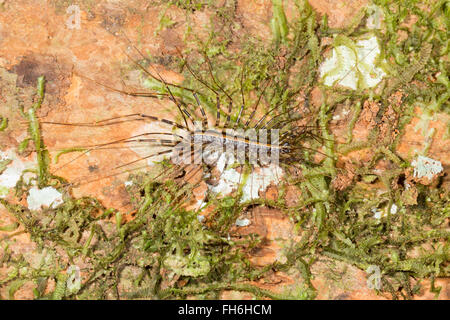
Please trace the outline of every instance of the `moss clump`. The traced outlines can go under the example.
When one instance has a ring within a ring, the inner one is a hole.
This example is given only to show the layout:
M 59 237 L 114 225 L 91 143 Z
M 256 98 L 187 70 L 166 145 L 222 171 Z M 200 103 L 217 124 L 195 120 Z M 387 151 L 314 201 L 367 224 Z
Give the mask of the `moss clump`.
M 155 172 L 131 177 L 133 184 L 129 189 L 135 208 L 134 219 L 125 224 L 119 211 L 105 209 L 96 199 L 67 197 L 62 206 L 42 212 L 32 212 L 23 206 L 0 199 L 41 250 L 41 260 L 34 262 L 9 250 L 8 238 L 2 242 L 3 252 L 0 263 L 9 268 L 0 285 L 8 288 L 8 298 L 12 298 L 19 288 L 31 280 L 35 283 L 35 297 L 48 299 L 111 298 L 185 298 L 190 295 L 199 298 L 216 298 L 224 290 L 246 291 L 257 297 L 308 299 L 316 297 L 311 271 L 319 258 L 325 257 L 351 264 L 363 270 L 376 266 L 382 271 L 380 293 L 389 293 L 391 298 L 412 298 L 419 288 L 412 279 L 449 277 L 449 233 L 447 228 L 450 211 L 448 192 L 439 181 L 438 185 L 405 184 L 409 162 L 397 154 L 396 146 L 412 116 L 414 107 L 419 101 L 429 115 L 449 111 L 448 1 L 436 1 L 422 5 L 418 0 L 401 1 L 373 1 L 385 18 L 383 27 L 373 31 L 384 45 L 380 58 L 391 62 L 388 76 L 377 88 L 354 91 L 320 85 L 317 70 L 325 51 L 332 46 L 324 40 L 332 35 L 354 39 L 368 32 L 365 24 L 370 12 L 361 10 L 347 29 L 330 29 L 324 16 L 321 23 L 307 1 L 296 1 L 297 15 L 291 22 L 287 21 L 281 1 L 273 1 L 274 17 L 272 21 L 273 39 L 265 40 L 244 34 L 236 35 L 235 6 L 228 5 L 218 11 L 216 24 L 211 25 L 206 41 L 197 38 L 189 25 L 186 34 L 189 60 L 175 58 L 169 66 L 185 74 L 184 86 L 196 91 L 202 103 L 214 111 L 217 97 L 223 106 L 233 100 L 232 120 L 236 120 L 242 103 L 248 117 L 261 96 L 261 113 L 273 109 L 277 115 L 296 109 L 306 110 L 295 115 L 308 116 L 309 123 L 317 128 L 315 135 L 304 139 L 303 162 L 298 164 L 301 175 L 292 174 L 288 182 L 302 191 L 296 205 L 289 207 L 283 197 L 270 202 L 259 200 L 241 204 L 238 195 L 208 200 L 215 208 L 204 223 L 198 220 L 197 212 L 185 210 L 183 206 L 192 193 L 193 186 L 176 179 L 155 179 L 155 175 L 168 170 L 167 163 L 157 167 Z M 268 205 L 283 211 L 296 225 L 299 239 L 285 250 L 286 261 L 278 261 L 264 267 L 255 267 L 248 259 L 254 249 L 262 244 L 255 234 L 232 241 L 228 236 L 234 221 L 242 211 L 258 205 Z M 38 102 L 28 114 L 30 133 L 40 160 L 37 177 L 40 185 L 52 184 L 62 187 L 61 181 L 48 174 L 48 163 L 35 112 L 44 98 L 42 79 L 38 91 Z M 250 285 L 249 281 L 263 278 L 272 271 L 296 272 L 302 279 L 302 285 L 281 295 Z M 373 151 L 371 159 L 364 163 L 352 163 L 355 167 L 350 184 L 337 191 L 332 182 L 344 171 L 337 166 L 343 154 L 371 147 Z M 353 129 L 368 102 L 380 105 L 374 117 L 375 124 L 364 141 L 353 139 Z M 352 116 L 340 145 L 329 127 L 334 111 L 344 103 L 351 107 Z M 67 290 L 68 277 L 65 270 L 75 264 L 87 275 L 78 289 Z M 169 85 L 173 93 L 187 105 L 194 105 L 195 101 L 190 90 Z M 213 3 L 198 7 L 195 1 L 171 1 L 192 15 L 193 9 L 215 8 Z M 310 105 L 311 91 L 316 88 L 321 92 L 324 101 L 318 106 Z M 150 78 L 146 86 L 167 94 L 166 85 Z M 392 103 L 393 94 L 403 92 L 401 104 Z M 375 170 L 380 160 L 387 164 L 384 171 Z M 381 219 L 373 218 L 374 210 L 386 213 Z M 418 20 L 411 26 L 404 25 L 412 17 Z M 30 186 L 20 185 L 19 196 Z M 395 125 L 385 126 L 390 119 Z

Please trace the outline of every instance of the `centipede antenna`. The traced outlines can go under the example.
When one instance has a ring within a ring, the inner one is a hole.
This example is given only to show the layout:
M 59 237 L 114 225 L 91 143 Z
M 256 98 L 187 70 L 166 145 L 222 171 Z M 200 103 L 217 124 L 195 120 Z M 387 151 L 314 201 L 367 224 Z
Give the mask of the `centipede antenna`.
M 113 170 L 119 169 L 132 164 L 135 163 L 148 159 L 152 157 L 155 157 L 161 155 L 162 155 L 173 152 L 172 151 L 172 149 L 167 150 L 163 151 L 162 151 L 149 155 L 133 161 L 127 163 L 123 165 L 118 166 L 113 168 Z
M 191 164 L 185 164 L 181 167 L 175 166 L 163 171 L 153 178 L 152 181 L 154 181 L 159 178 L 163 176 L 167 176 L 174 173 L 176 171 L 182 171 Z M 141 166 L 136 168 L 128 169 L 124 171 L 108 175 L 95 179 L 85 182 L 84 184 L 90 183 L 104 179 L 116 176 L 124 173 L 131 172 L 149 167 L 148 163 L 147 165 Z M 136 160 L 114 168 L 112 169 L 115 170 L 138 162 L 158 155 L 162 155 L 166 153 L 169 153 L 173 150 L 171 149 L 162 151 Z M 192 157 L 195 151 L 191 151 L 188 155 L 183 157 L 182 161 L 188 157 Z M 148 180 L 147 184 L 151 182 Z
M 150 138 L 146 138 L 144 139 L 141 138 L 137 139 L 130 139 L 123 142 L 129 144 L 130 143 L 134 142 L 141 143 L 145 142 L 150 143 L 156 143 L 152 145 L 159 146 L 166 146 L 175 147 L 180 141 L 175 141 L 167 139 Z
M 110 178 L 116 176 L 129 172 L 135 171 L 146 168 L 149 166 L 147 165 L 145 166 L 144 166 L 137 168 L 130 169 L 122 172 L 111 174 L 103 176 L 93 179 L 85 181 L 82 181 L 82 178 L 78 179 L 78 181 L 75 181 L 71 183 L 69 183 L 65 186 L 79 187 L 95 182 L 100 181 L 104 179 Z
M 126 138 L 100 144 L 88 146 L 80 146 L 72 148 L 73 149 L 83 149 L 88 148 L 87 150 L 83 150 L 81 154 L 76 157 L 63 165 L 55 169 L 54 172 L 57 172 L 71 163 L 72 163 L 87 153 L 91 152 L 95 150 L 101 149 L 104 147 L 114 145 L 114 144 L 125 143 L 131 139 L 132 139 L 143 136 L 156 135 L 172 135 L 177 136 L 183 139 L 184 141 L 184 138 L 175 134 L 171 133 L 151 132 L 149 133 L 145 133 Z
M 69 185 L 73 186 L 78 187 L 105 179 L 117 176 L 125 173 L 129 173 L 135 171 L 143 169 L 150 167 L 150 165 L 146 165 L 130 169 L 120 172 L 118 172 L 103 176 L 93 179 L 85 181 L 81 184 L 80 182 L 75 182 L 68 184 Z M 167 173 L 167 171 L 163 172 L 161 173 Z M 78 179 L 78 181 L 82 180 L 80 179 Z M 162 174 L 158 175 L 161 176 Z
M 166 119 L 140 113 L 130 114 L 121 116 L 113 117 L 107 119 L 99 120 L 101 121 L 74 123 L 67 123 L 51 121 L 41 121 L 40 124 L 46 124 L 66 126 L 92 127 L 100 127 L 113 125 L 123 123 L 134 121 L 145 121 L 145 119 L 149 119 L 152 121 L 168 124 L 183 130 L 189 131 L 189 128 L 179 124 L 176 122 Z M 126 119 L 126 118 L 137 117 L 137 119 Z M 119 120 L 121 119 L 125 119 L 127 120 Z
M 81 74 L 77 73 L 79 72 L 74 71 L 73 73 L 77 76 L 93 82 L 100 86 L 107 88 L 109 90 L 126 95 L 131 96 L 137 97 L 141 97 L 158 98 L 162 96 L 167 96 L 169 95 L 165 93 L 151 92 L 131 92 L 123 90 L 118 89 L 105 84 L 101 83 L 98 81 Z
M 181 136 L 173 133 L 155 132 L 148 132 L 136 135 L 130 137 L 109 142 L 95 145 L 85 146 L 79 146 L 74 148 L 93 148 L 102 147 L 115 144 L 122 143 L 126 143 L 137 140 L 132 140 L 140 137 L 151 136 L 162 136 L 160 135 L 167 136 L 173 136 L 180 139 L 184 140 L 185 139 Z
M 117 176 L 122 174 L 131 172 L 147 168 L 151 165 L 146 165 L 134 168 L 128 169 L 124 171 L 114 173 L 93 179 L 85 181 L 82 185 L 80 182 L 76 182 L 69 184 L 70 185 L 78 187 L 105 179 Z M 170 168 L 169 170 L 163 171 L 154 178 L 155 180 L 165 174 L 168 175 L 172 173 L 175 169 L 181 170 L 187 166 L 184 166 L 180 168 L 174 167 Z M 141 160 L 145 160 L 143 159 L 145 158 L 141 158 L 136 161 L 133 162 L 137 162 Z M 128 163 L 121 166 L 126 166 L 132 163 Z M 145 157 L 146 158 L 148 158 L 156 155 L 149 155 L 151 156 Z M 116 169 L 120 167 L 116 167 L 115 169 Z M 82 180 L 78 179 L 78 181 Z M 192 156 L 192 151 L 191 154 Z
M 104 150 L 121 150 L 126 149 L 133 148 L 133 150 L 137 149 L 148 148 L 149 146 L 160 147 L 168 146 L 172 147 L 176 147 L 178 145 L 174 143 L 168 144 L 169 140 L 165 141 L 162 139 L 138 139 L 136 140 L 132 140 L 123 142 L 124 144 L 123 146 L 103 147 L 95 148 L 95 151 Z M 131 145 L 132 142 L 137 142 L 140 144 Z M 144 146 L 143 142 L 147 142 Z M 80 151 L 82 150 L 80 147 Z

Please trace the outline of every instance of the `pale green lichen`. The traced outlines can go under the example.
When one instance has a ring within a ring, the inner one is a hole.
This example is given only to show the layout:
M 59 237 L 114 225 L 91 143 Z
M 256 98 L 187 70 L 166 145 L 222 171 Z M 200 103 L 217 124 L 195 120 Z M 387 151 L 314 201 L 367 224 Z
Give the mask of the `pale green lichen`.
M 414 177 L 415 177 L 419 178 L 426 177 L 430 180 L 432 180 L 435 176 L 439 174 L 443 171 L 443 167 L 440 161 L 435 160 L 430 158 L 419 155 L 418 157 L 411 162 L 411 165 L 414 169 Z
M 379 139 L 380 131 L 374 127 L 366 141 L 353 141 L 352 133 L 368 95 L 381 103 L 379 114 L 373 116 L 381 123 L 390 95 L 399 89 L 407 93 L 401 106 L 395 110 L 399 117 L 400 137 L 411 118 L 414 104 L 421 99 L 427 109 L 434 100 L 434 112 L 448 109 L 448 84 L 443 77 L 429 82 L 429 77 L 444 72 L 448 66 L 442 58 L 448 51 L 448 37 L 442 30 L 446 24 L 444 2 L 431 5 L 430 11 L 420 10 L 414 0 L 400 6 L 398 1 L 374 1 L 383 12 L 385 27 L 377 35 L 380 39 L 382 56 L 395 64 L 380 94 L 374 92 L 344 91 L 339 88 L 322 86 L 325 102 L 318 108 L 305 102 L 315 116 L 310 122 L 318 127 L 315 139 L 305 139 L 310 147 L 302 153 L 301 177 L 285 177 L 293 186 L 300 188 L 301 196 L 293 207 L 287 207 L 281 191 L 279 200 L 270 202 L 259 199 L 241 202 L 244 182 L 233 195 L 208 199 L 212 211 L 201 220 L 198 212 L 183 210 L 182 204 L 192 200 L 192 186 L 155 178 L 159 171 L 166 172 L 174 167 L 166 162 L 152 166 L 152 172 L 130 177 L 127 187 L 132 199 L 134 219 L 126 223 L 119 211 L 104 209 L 97 200 L 90 198 L 66 198 L 61 206 L 33 213 L 26 207 L 0 200 L 39 246 L 58 252 L 53 260 L 38 265 L 30 264 L 2 244 L 5 254 L 0 261 L 11 268 L 0 281 L 11 299 L 27 280 L 36 283 L 35 298 L 48 299 L 163 298 L 219 298 L 223 289 L 250 293 L 257 298 L 288 299 L 312 299 L 317 293 L 311 281 L 311 271 L 317 260 L 331 259 L 344 262 L 365 270 L 372 265 L 378 265 L 382 271 L 382 291 L 390 293 L 392 298 L 410 298 L 418 292 L 419 286 L 411 286 L 411 278 L 431 278 L 433 291 L 438 292 L 433 278 L 450 275 L 447 223 L 450 213 L 445 190 L 430 186 L 409 186 L 400 182 L 407 166 L 387 139 Z M 212 25 L 207 45 L 198 42 L 188 47 L 199 48 L 198 61 L 191 61 L 194 71 L 205 79 L 210 79 L 203 54 L 211 58 L 215 76 L 224 83 L 224 88 L 240 101 L 240 75 L 244 64 L 248 78 L 243 81 L 243 89 L 249 106 L 253 104 L 262 84 L 267 77 L 274 81 L 263 96 L 282 112 L 298 104 L 295 88 L 303 88 L 305 100 L 309 100 L 312 88 L 317 86 L 317 68 L 326 48 L 322 46 L 322 37 L 341 35 L 341 44 L 353 49 L 364 28 L 365 10 L 361 10 L 346 30 L 332 30 L 326 24 L 326 18 L 319 24 L 314 12 L 306 1 L 298 1 L 298 16 L 291 24 L 278 20 L 279 27 L 288 28 L 274 33 L 274 43 L 254 40 L 243 41 L 240 53 L 229 52 L 226 45 L 233 42 L 232 33 L 219 34 Z M 255 235 L 237 239 L 228 235 L 243 211 L 262 204 L 271 206 L 285 213 L 295 225 L 295 241 L 285 248 L 282 259 L 261 268 L 252 265 L 247 257 L 264 242 Z M 342 152 L 372 147 L 374 156 L 365 163 L 356 163 L 355 178 L 347 188 L 337 191 L 331 182 L 345 171 L 337 166 Z M 302 284 L 296 283 L 279 294 L 247 284 L 279 271 L 297 275 Z M 345 133 L 346 143 L 339 146 L 329 128 L 333 113 L 345 100 L 353 116 Z M 65 273 L 73 259 L 88 264 L 79 289 L 70 290 L 68 283 L 71 273 Z M 199 97 L 206 107 L 214 109 L 215 95 L 185 72 L 185 85 L 199 91 Z M 39 143 L 39 127 L 31 114 L 31 137 L 41 158 L 46 147 Z M 216 8 L 220 14 L 216 21 L 234 22 L 235 6 Z M 405 18 L 413 14 L 418 16 L 417 26 L 407 30 L 401 26 Z M 174 88 L 174 95 L 186 102 L 194 102 L 191 92 Z M 122 271 L 126 265 L 139 270 L 127 282 Z M 153 79 L 151 84 L 155 90 L 166 93 L 167 87 Z M 40 182 L 45 185 L 46 161 L 41 161 Z M 56 281 L 56 289 L 50 293 L 46 290 L 48 281 Z M 382 171 L 375 169 L 380 160 L 385 161 L 388 169 Z M 373 219 L 373 208 L 386 214 L 380 219 Z M 396 35 L 400 29 L 408 34 L 405 40 L 399 41 Z M 194 2 L 170 1 L 171 4 L 190 6 Z M 417 90 L 416 82 L 422 82 L 430 90 Z M 18 191 L 27 191 L 30 186 L 22 185 Z M 222 91 L 220 99 L 225 104 L 227 99 Z M 323 161 L 313 161 L 316 155 L 321 155 Z M 435 249 L 425 251 L 420 248 L 425 245 Z M 228 23 L 221 31 L 233 30 Z M 237 110 L 235 105 L 232 118 L 236 119 Z M 403 196 L 409 190 L 411 200 Z M 122 288 L 122 283 L 129 283 L 130 287 Z M 116 216 L 114 222 L 105 219 Z M 286 64 L 280 69 L 280 60 Z
M 33 187 L 29 190 L 29 194 L 27 198 L 27 202 L 29 210 L 40 210 L 43 206 L 51 208 L 55 208 L 59 205 L 63 203 L 62 194 L 53 187 L 45 187 L 41 189 L 35 188 L 37 187 Z
M 347 38 L 339 37 L 335 40 L 335 44 L 330 58 L 326 59 L 320 67 L 320 74 L 326 86 L 342 86 L 350 88 L 354 90 L 359 89 L 370 88 L 376 86 L 386 75 L 383 69 L 375 65 L 380 52 L 380 47 L 376 36 L 371 36 L 366 39 L 355 40 L 355 42 Z
M 19 181 L 24 178 L 25 182 L 29 182 L 31 178 L 31 173 L 27 173 L 27 171 L 34 169 L 36 165 L 34 160 L 26 161 L 20 158 L 16 153 L 14 149 L 8 149 L 4 151 L 0 151 L 1 166 L 0 171 L 0 197 L 4 197 L 8 195 L 9 191 L 14 188 Z

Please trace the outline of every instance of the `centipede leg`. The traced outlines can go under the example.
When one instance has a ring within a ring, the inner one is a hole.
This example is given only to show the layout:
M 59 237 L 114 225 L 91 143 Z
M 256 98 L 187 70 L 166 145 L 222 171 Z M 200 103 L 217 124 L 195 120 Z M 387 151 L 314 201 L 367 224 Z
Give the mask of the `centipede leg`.
M 228 112 L 226 120 L 225 127 L 228 127 L 231 119 L 232 104 L 231 100 L 228 107 Z
M 215 127 L 217 128 L 220 124 L 220 100 L 218 95 L 216 98 L 217 102 L 216 103 L 216 118 Z
M 263 97 L 264 94 L 266 89 L 270 83 L 272 81 L 268 80 L 266 83 L 266 84 L 263 89 L 263 90 L 258 98 L 257 102 L 254 107 L 250 115 L 245 124 L 245 127 L 247 127 L 252 119 L 253 119 L 254 115 L 255 115 L 262 97 Z
M 196 93 L 194 91 L 193 95 L 201 112 L 202 118 L 202 125 L 204 129 L 207 129 L 208 125 L 208 121 L 206 113 L 203 107 L 200 103 L 199 99 Z
M 235 122 L 234 128 L 236 128 L 240 122 L 240 120 L 244 107 L 244 105 L 242 104 L 237 118 Z

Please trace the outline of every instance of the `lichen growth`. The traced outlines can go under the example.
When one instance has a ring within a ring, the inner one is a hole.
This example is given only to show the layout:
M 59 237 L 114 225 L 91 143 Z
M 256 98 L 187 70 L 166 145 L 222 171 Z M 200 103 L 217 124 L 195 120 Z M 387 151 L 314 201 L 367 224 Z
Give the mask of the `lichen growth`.
M 427 1 L 425 11 L 419 1 L 373 1 L 384 20 L 380 27 L 369 31 L 376 34 L 382 47 L 378 61 L 391 61 L 386 78 L 375 87 L 361 86 L 354 93 L 335 86 L 322 86 L 317 69 L 330 47 L 321 39 L 332 36 L 340 37 L 341 41 L 354 41 L 367 32 L 364 21 L 372 18 L 372 11 L 362 10 L 345 30 L 328 28 L 326 16 L 319 20 L 307 1 L 297 1 L 295 20 L 287 21 L 281 1 L 273 1 L 272 38 L 268 41 L 247 35 L 235 36 L 230 26 L 236 13 L 234 5 L 228 5 L 218 11 L 218 23 L 209 27 L 209 37 L 205 40 L 198 39 L 188 24 L 185 39 L 189 51 L 184 53 L 192 70 L 188 70 L 185 58 L 174 59 L 169 66 L 186 76 L 183 85 L 197 91 L 201 102 L 211 111 L 215 110 L 216 97 L 224 105 L 233 100 L 232 120 L 236 120 L 243 96 L 247 107 L 255 104 L 259 96 L 263 96 L 262 113 L 275 108 L 280 115 L 301 104 L 308 112 L 309 124 L 316 126 L 315 135 L 304 139 L 303 160 L 297 168 L 301 173 L 288 177 L 285 183 L 297 188 L 301 194 L 296 205 L 288 206 L 281 191 L 277 200 L 254 199 L 241 203 L 243 185 L 232 195 L 207 199 L 213 211 L 200 222 L 196 211 L 185 210 L 183 204 L 191 199 L 194 186 L 176 179 L 153 179 L 171 165 L 164 162 L 154 166 L 153 172 L 130 176 L 127 188 L 135 208 L 132 220 L 125 223 L 121 212 L 103 207 L 98 200 L 89 197 L 75 198 L 66 193 L 63 204 L 36 213 L 13 201 L 0 200 L 37 245 L 44 258 L 36 264 L 8 250 L 8 239 L 2 241 L 1 264 L 9 267 L 7 275 L 0 279 L 0 286 L 7 287 L 8 298 L 13 298 L 18 289 L 31 280 L 35 285 L 34 295 L 36 299 L 175 298 L 217 298 L 225 290 L 248 292 L 258 298 L 289 299 L 312 299 L 318 294 L 312 283 L 312 269 L 319 258 L 324 257 L 354 265 L 362 270 L 378 265 L 382 273 L 380 294 L 389 294 L 390 298 L 412 298 L 420 288 L 413 279 L 431 279 L 434 293 L 434 278 L 450 276 L 448 219 L 450 215 L 449 191 L 441 186 L 406 183 L 410 159 L 403 159 L 397 152 L 396 147 L 413 115 L 413 108 L 419 101 L 430 118 L 439 112 L 449 112 L 448 51 L 448 1 Z M 263 243 L 254 233 L 236 240 L 228 235 L 243 211 L 262 204 L 280 210 L 294 222 L 298 238 L 284 253 L 286 259 L 260 268 L 250 262 L 252 250 Z M 63 180 L 51 175 L 48 170 L 49 158 L 41 137 L 36 112 L 44 100 L 44 80 L 39 78 L 36 104 L 24 113 L 29 121 L 29 139 L 34 143 L 39 169 L 35 174 L 40 188 L 51 184 L 62 191 L 68 186 Z M 249 284 L 275 271 L 297 272 L 303 283 L 280 294 Z M 346 172 L 339 165 L 346 154 L 370 148 L 370 160 L 356 164 L 349 183 L 338 190 L 333 182 Z M 380 106 L 373 118 L 375 123 L 365 140 L 354 138 L 354 128 L 364 110 L 366 101 L 378 102 Z M 341 143 L 333 133 L 331 121 L 334 112 L 344 101 L 353 110 Z M 193 10 L 216 9 L 215 4 L 192 1 L 170 1 L 169 5 L 175 5 L 191 14 Z M 86 275 L 74 290 L 70 285 L 70 275 L 64 271 L 76 264 Z M 190 90 L 170 86 L 174 95 L 187 104 L 195 103 Z M 162 93 L 168 93 L 165 85 L 156 79 L 148 79 L 145 85 Z M 314 88 L 319 89 L 324 100 L 319 106 L 308 105 Z M 32 185 L 18 183 L 16 192 L 19 196 L 28 192 Z M 403 92 L 401 104 L 393 106 L 392 95 L 399 91 Z M 390 110 L 396 115 L 395 126 L 386 126 Z M 418 20 L 412 27 L 405 27 L 403 23 L 413 16 Z M 2 231 L 14 232 L 18 225 L 2 226 Z M 382 171 L 376 168 L 380 162 L 388 163 Z M 231 43 L 238 44 L 239 50 L 229 48 Z M 374 212 L 386 213 L 374 219 Z M 131 275 L 123 270 L 133 266 Z M 407 37 L 399 38 L 400 31 L 406 33 Z M 161 28 L 171 26 L 163 21 Z M 269 80 L 271 85 L 262 90 Z

